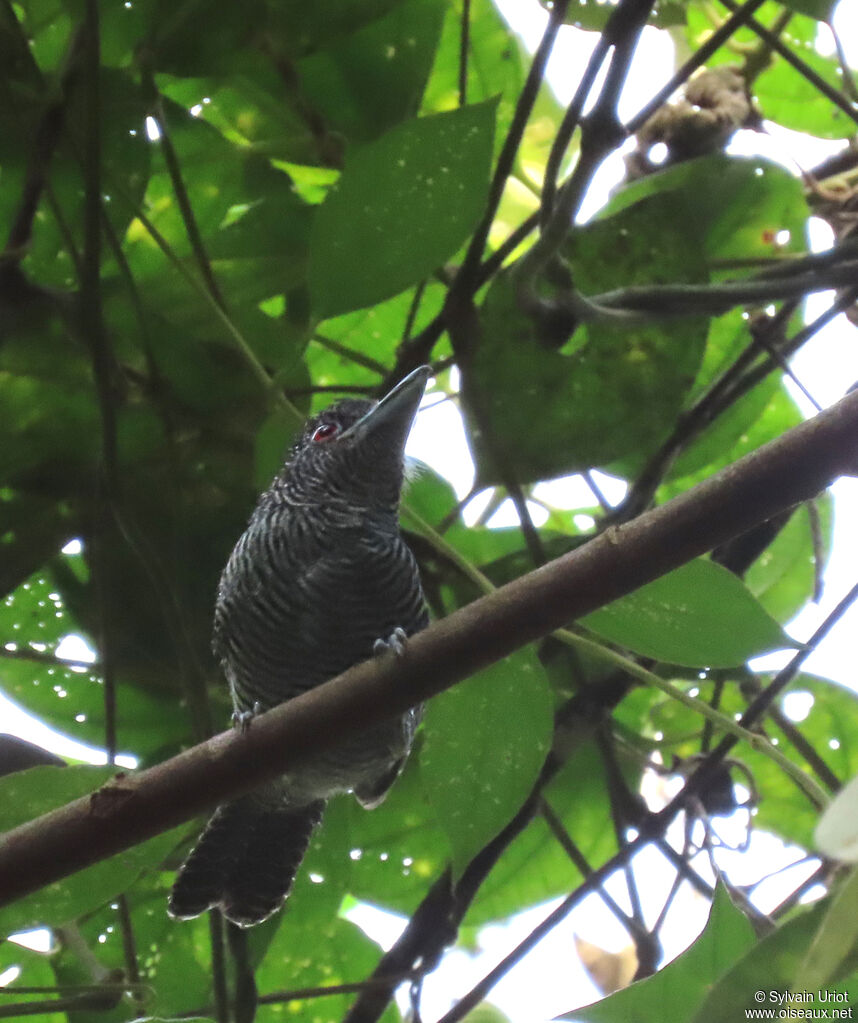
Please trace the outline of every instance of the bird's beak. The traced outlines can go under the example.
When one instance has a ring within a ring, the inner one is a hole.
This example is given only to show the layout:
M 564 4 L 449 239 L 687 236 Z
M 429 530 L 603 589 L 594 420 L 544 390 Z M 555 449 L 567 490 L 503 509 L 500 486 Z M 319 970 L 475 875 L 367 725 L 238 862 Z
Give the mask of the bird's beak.
M 385 445 L 402 450 L 405 444 L 431 372 L 429 366 L 421 366 L 413 371 L 396 385 L 385 397 L 342 435 L 341 440 L 348 438 L 359 440 L 370 437 L 379 439 L 384 438 Z

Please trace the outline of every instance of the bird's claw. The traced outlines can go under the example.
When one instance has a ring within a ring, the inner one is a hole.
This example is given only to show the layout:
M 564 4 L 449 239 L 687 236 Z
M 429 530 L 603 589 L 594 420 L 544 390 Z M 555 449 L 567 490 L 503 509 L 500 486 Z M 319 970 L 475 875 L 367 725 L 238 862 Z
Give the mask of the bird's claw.
M 255 701 L 251 710 L 238 711 L 238 710 L 233 711 L 232 718 L 232 723 L 242 734 L 247 732 L 254 717 L 262 712 L 262 707 L 259 701 Z
M 404 654 L 407 635 L 401 627 L 396 627 L 388 638 L 384 639 L 380 638 L 376 640 L 373 646 L 373 652 L 375 656 L 380 656 L 390 651 L 397 657 L 402 657 Z

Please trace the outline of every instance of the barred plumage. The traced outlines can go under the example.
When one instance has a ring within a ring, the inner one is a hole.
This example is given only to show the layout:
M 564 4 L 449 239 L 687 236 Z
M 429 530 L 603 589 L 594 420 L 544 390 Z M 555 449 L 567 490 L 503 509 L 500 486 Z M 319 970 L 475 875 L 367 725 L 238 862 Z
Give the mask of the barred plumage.
M 390 637 L 399 628 L 410 636 L 428 623 L 416 561 L 398 530 L 398 506 L 403 477 L 403 448 L 429 372 L 425 366 L 411 374 L 379 404 L 361 400 L 343 400 L 309 421 L 282 471 L 260 499 L 223 572 L 217 596 L 213 646 L 228 681 L 238 715 L 271 708 L 327 680 L 372 655 L 376 641 Z M 178 876 L 168 908 L 175 917 L 188 918 L 219 904 L 229 919 L 245 927 L 260 922 L 276 910 L 286 896 L 329 796 L 351 790 L 366 807 L 379 803 L 405 763 L 420 714 L 416 710 L 329 751 L 259 791 L 218 809 Z

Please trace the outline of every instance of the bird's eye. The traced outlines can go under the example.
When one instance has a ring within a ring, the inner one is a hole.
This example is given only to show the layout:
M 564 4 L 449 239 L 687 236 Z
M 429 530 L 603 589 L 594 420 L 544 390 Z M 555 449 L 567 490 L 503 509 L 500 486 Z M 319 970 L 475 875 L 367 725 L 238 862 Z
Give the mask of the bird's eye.
M 317 442 L 326 442 L 332 440 L 339 434 L 340 430 L 339 426 L 334 423 L 324 423 L 316 428 L 312 435 L 312 441 Z

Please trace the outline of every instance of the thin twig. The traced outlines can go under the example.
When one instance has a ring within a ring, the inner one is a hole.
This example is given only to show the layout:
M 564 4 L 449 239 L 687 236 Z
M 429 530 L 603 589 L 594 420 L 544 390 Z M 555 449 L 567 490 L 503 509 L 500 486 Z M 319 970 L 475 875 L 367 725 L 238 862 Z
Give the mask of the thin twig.
M 83 26 L 72 34 L 56 91 L 57 98 L 47 106 L 33 133 L 33 145 L 25 173 L 18 207 L 13 217 L 2 254 L 2 260 L 21 261 L 32 239 L 33 225 L 41 197 L 46 187 L 51 162 L 63 133 L 68 101 L 82 66 L 85 44 L 85 30 Z M 21 36 L 21 55 L 36 68 L 27 42 Z M 20 23 L 11 8 L 7 15 L 16 26 Z M 12 113 L 16 108 L 11 102 L 7 108 Z
M 352 362 L 383 376 L 388 372 L 384 364 L 357 350 L 351 348 L 333 339 L 319 333 L 315 331 L 310 340 L 324 348 L 335 353 Z
M 858 103 L 858 85 L 848 59 L 839 34 L 837 31 L 833 21 L 827 21 L 828 27 L 831 32 L 839 64 L 844 85 L 844 91 L 851 97 L 852 101 Z
M 470 0 L 462 0 L 462 10 L 460 22 L 460 37 L 458 79 L 458 107 L 464 107 L 467 103 L 467 89 L 470 29 Z
M 708 285 L 684 284 L 660 285 L 633 285 L 586 298 L 586 306 L 577 305 L 569 313 L 576 323 L 583 319 L 604 320 L 621 319 L 629 323 L 642 319 L 648 320 L 693 315 L 719 315 L 738 305 L 757 304 L 773 300 L 801 297 L 820 291 L 851 285 L 858 275 L 858 260 L 849 260 L 837 265 L 824 267 L 805 273 L 774 278 L 753 278 Z
M 738 723 L 742 729 L 753 729 L 769 711 L 775 700 L 795 678 L 807 657 L 814 651 L 851 606 L 858 597 L 858 584 L 855 584 L 815 631 L 811 637 L 775 677 L 750 703 Z M 701 762 L 689 779 L 685 789 L 689 796 L 700 792 L 710 780 L 713 773 L 739 741 L 735 734 L 724 735 L 717 745 Z
M 406 343 L 411 336 L 416 318 L 426 289 L 427 281 L 424 279 L 418 283 L 411 301 L 403 328 L 401 339 L 402 343 Z
M 193 209 L 189 194 L 186 187 L 165 114 L 163 100 L 155 82 L 151 68 L 145 67 L 143 71 L 143 82 L 153 104 L 154 118 L 158 126 L 159 140 L 173 191 L 188 240 L 200 273 L 214 299 L 221 308 L 225 309 L 224 299 L 213 272 L 212 268 Z
M 564 20 L 570 0 L 556 0 L 550 11 L 545 30 L 533 57 L 526 81 L 519 96 L 511 124 L 501 150 L 489 190 L 487 204 L 483 217 L 472 237 L 466 254 L 452 289 L 460 296 L 462 292 L 473 293 L 475 274 L 479 266 L 492 223 L 500 203 L 507 180 L 512 171 L 528 119 L 535 103 L 544 77 L 546 67 L 559 30 Z
M 13 649 L 4 646 L 0 648 L 0 658 L 29 661 L 34 663 L 45 664 L 58 669 L 83 670 L 99 676 L 102 672 L 101 662 L 61 658 L 52 653 L 35 650 L 29 647 L 21 647 Z
M 546 556 L 540 535 L 532 520 L 526 498 L 520 485 L 516 483 L 506 485 L 507 490 L 515 508 L 524 541 L 533 564 L 537 566 L 545 563 Z
M 235 344 L 251 372 L 274 403 L 292 415 L 296 421 L 303 422 L 304 416 L 284 395 L 256 355 L 251 345 L 231 318 L 217 302 L 204 282 L 195 275 L 175 253 L 170 245 L 144 212 L 138 205 L 118 183 L 113 182 L 113 191 L 133 210 L 136 217 L 170 262 L 207 304 L 215 317 L 220 321 Z
M 227 920 L 225 926 L 228 946 L 234 965 L 234 986 L 233 1015 L 234 1023 L 253 1023 L 258 1005 L 258 993 L 253 968 L 250 960 L 247 931 Z
M 594 83 L 610 47 L 608 32 L 603 32 L 600 36 L 585 68 L 574 95 L 568 106 L 557 132 L 546 163 L 540 215 L 541 223 L 547 223 L 553 211 L 556 190 L 562 161 L 575 130 L 579 125 L 584 104 Z
M 540 801 L 540 813 L 548 826 L 553 836 L 582 876 L 586 877 L 592 872 L 592 868 L 578 847 L 571 838 L 559 817 L 555 813 L 544 796 Z M 597 894 L 616 918 L 630 934 L 639 927 L 636 920 L 625 912 L 604 887 L 600 887 Z
M 526 302 L 534 280 L 555 256 L 567 236 L 585 194 L 597 169 L 608 154 L 627 137 L 617 115 L 617 106 L 639 38 L 655 0 L 621 0 L 611 16 L 608 29 L 613 46 L 607 73 L 593 108 L 583 123 L 578 160 L 568 180 L 559 193 L 550 215 L 543 223 L 540 239 L 518 262 L 513 270 L 522 301 Z
M 208 912 L 214 1003 L 214 1012 L 216 1023 L 230 1023 L 230 1018 L 224 949 L 224 920 L 218 909 L 213 909 Z
M 136 1015 L 142 1015 L 144 1006 L 143 990 L 141 984 L 137 946 L 128 900 L 126 893 L 121 893 L 117 898 L 117 914 L 122 940 L 126 976 L 130 983 L 129 990 L 135 1003 Z

